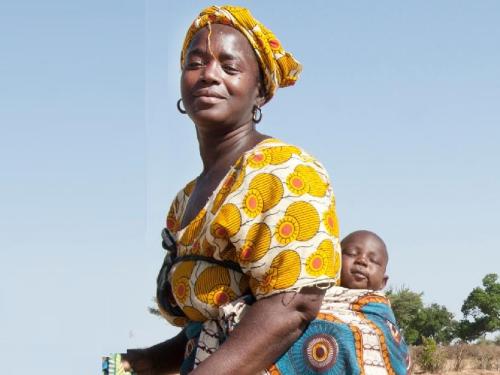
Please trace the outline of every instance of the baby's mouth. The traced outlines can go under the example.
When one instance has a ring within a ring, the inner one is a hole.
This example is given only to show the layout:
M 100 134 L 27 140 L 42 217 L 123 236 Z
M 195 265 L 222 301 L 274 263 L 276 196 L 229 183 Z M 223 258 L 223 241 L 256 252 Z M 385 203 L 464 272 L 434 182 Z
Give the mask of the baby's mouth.
M 358 281 L 366 280 L 367 278 L 365 274 L 359 271 L 353 271 L 351 273 L 355 280 Z

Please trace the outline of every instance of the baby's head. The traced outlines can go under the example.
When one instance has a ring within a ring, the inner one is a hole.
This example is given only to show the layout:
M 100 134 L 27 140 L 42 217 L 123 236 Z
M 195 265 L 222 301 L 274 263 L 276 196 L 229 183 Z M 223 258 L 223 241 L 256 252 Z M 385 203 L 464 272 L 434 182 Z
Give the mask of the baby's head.
M 386 285 L 388 277 L 385 273 L 388 260 L 388 255 L 385 243 L 379 236 L 372 232 L 364 230 L 352 232 L 341 241 L 342 255 L 341 286 L 352 289 L 364 289 L 379 290 L 383 289 Z

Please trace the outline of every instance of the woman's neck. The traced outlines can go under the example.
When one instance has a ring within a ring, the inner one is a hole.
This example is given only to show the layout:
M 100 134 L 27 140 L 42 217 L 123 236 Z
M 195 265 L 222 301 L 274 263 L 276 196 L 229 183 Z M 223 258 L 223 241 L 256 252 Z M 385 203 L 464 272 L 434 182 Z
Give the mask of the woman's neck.
M 197 134 L 200 152 L 203 164 L 203 170 L 202 175 L 210 172 L 215 169 L 226 169 L 232 164 L 245 152 L 253 147 L 262 140 L 269 137 L 258 132 L 255 128 L 254 124 L 250 123 L 237 127 L 236 129 L 225 132 L 204 131 L 197 128 Z

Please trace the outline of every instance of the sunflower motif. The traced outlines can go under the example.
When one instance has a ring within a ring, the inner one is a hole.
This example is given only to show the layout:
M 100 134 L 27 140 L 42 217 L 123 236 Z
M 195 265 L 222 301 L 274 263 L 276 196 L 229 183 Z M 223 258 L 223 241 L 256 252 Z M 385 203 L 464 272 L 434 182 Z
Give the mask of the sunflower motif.
M 184 304 L 186 300 L 190 294 L 189 280 L 195 266 L 195 261 L 182 261 L 184 262 L 177 263 L 172 270 L 172 291 L 177 302 Z
M 271 156 L 267 150 L 257 150 L 248 157 L 248 161 L 247 162 L 249 167 L 256 169 L 260 169 L 269 164 L 271 160 Z
M 267 294 L 275 290 L 280 290 L 288 288 L 294 285 L 299 278 L 301 267 L 301 262 L 299 254 L 295 251 L 291 250 L 284 250 L 277 255 L 273 260 L 269 269 L 264 276 L 260 283 L 258 292 L 261 294 Z
M 316 251 L 309 256 L 306 261 L 306 269 L 307 273 L 315 277 L 323 275 L 333 278 L 336 276 L 340 268 L 340 254 L 334 250 L 334 246 L 332 240 L 326 239 L 321 242 Z
M 242 262 L 253 262 L 262 258 L 268 252 L 271 241 L 271 230 L 266 224 L 262 223 L 254 223 L 250 228 L 246 236 L 244 244 L 241 247 L 239 255 L 239 260 Z
M 185 277 L 181 277 L 181 278 L 176 279 L 173 284 L 173 291 L 175 298 L 177 302 L 183 305 L 190 294 L 190 292 L 189 279 Z
M 300 229 L 299 223 L 297 219 L 292 216 L 286 215 L 280 219 L 276 225 L 275 230 L 275 237 L 279 244 L 286 245 L 293 241 L 298 237 Z
M 206 210 L 202 209 L 195 218 L 189 223 L 181 237 L 179 241 L 183 245 L 187 246 L 192 244 L 199 235 L 205 223 L 206 214 Z
M 319 215 L 317 211 L 312 204 L 303 201 L 299 201 L 293 203 L 289 205 L 285 213 L 285 217 L 289 216 L 294 218 L 298 224 L 298 228 L 299 228 L 296 240 L 301 241 L 305 241 L 309 240 L 315 236 L 318 231 L 320 222 Z
M 341 258 L 340 251 L 335 247 L 333 243 L 330 239 L 327 239 L 322 241 L 318 247 L 316 252 L 322 256 L 325 261 L 325 267 L 321 273 L 331 278 L 338 278 L 340 270 L 341 264 Z
M 225 287 L 229 288 L 230 284 L 230 277 L 228 269 L 223 268 L 217 265 L 215 266 L 210 266 L 203 270 L 196 280 L 194 287 L 194 292 L 196 296 L 200 301 L 214 305 L 214 301 L 215 292 L 221 290 L 226 290 Z
M 210 227 L 210 231 L 212 235 L 216 238 L 225 238 L 234 236 L 239 230 L 241 225 L 241 215 L 239 210 L 237 206 L 230 203 L 222 206 L 217 215 L 214 219 Z
M 334 253 L 332 263 L 332 267 L 328 266 L 326 271 L 326 275 L 331 278 L 340 279 L 341 260 L 341 256 L 340 251 L 334 251 Z
M 316 251 L 307 258 L 306 263 L 306 269 L 307 273 L 311 275 L 316 277 L 325 274 L 329 262 L 324 252 Z
M 229 286 L 225 285 L 218 285 L 212 289 L 212 291 L 208 294 L 207 301 L 209 305 L 218 307 L 232 301 L 236 298 L 236 294 L 234 292 Z
M 313 167 L 306 165 L 298 165 L 294 171 L 302 176 L 307 181 L 308 185 L 308 194 L 318 197 L 324 197 L 326 193 L 328 188 L 328 184 L 324 181 L 317 171 Z
M 287 186 L 290 191 L 295 194 L 300 196 L 301 195 L 305 194 L 309 189 L 309 185 L 304 176 L 299 173 L 295 172 L 289 174 L 286 181 Z
M 275 175 L 268 173 L 261 173 L 253 178 L 249 185 L 249 189 L 253 189 L 257 190 L 262 198 L 263 207 L 262 208 L 262 212 L 266 212 L 277 205 L 281 200 L 283 196 L 283 186 L 280 178 Z
M 243 200 L 243 209 L 247 216 L 251 218 L 255 217 L 261 213 L 263 209 L 263 200 L 259 190 L 255 189 L 249 189 Z
M 323 215 L 322 221 L 324 226 L 325 226 L 327 233 L 333 236 L 338 237 L 339 235 L 339 229 L 338 220 L 336 214 L 334 205 L 330 205 L 327 211 L 324 212 Z
M 270 152 L 271 158 L 271 164 L 274 165 L 282 164 L 286 162 L 291 158 L 293 154 L 300 154 L 300 149 L 294 146 L 275 146 L 277 147 L 272 147 L 268 149 L 269 154 Z
M 267 294 L 273 290 L 276 283 L 277 278 L 278 274 L 278 271 L 276 267 L 271 267 L 266 273 L 258 286 L 258 290 L 260 294 Z

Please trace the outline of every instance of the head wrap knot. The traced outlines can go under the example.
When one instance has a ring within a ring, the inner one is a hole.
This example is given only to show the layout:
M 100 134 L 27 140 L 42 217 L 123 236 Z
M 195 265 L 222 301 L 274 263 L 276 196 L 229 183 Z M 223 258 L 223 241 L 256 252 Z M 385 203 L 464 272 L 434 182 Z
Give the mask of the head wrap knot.
M 228 25 L 238 30 L 247 38 L 256 54 L 258 62 L 263 74 L 266 96 L 266 102 L 270 100 L 278 87 L 285 87 L 293 85 L 297 80 L 302 68 L 301 64 L 288 52 L 284 50 L 280 42 L 273 33 L 257 20 L 252 15 L 248 9 L 242 7 L 230 6 L 210 6 L 202 11 L 199 15 L 193 22 L 187 32 L 183 45 L 181 55 L 181 67 L 183 66 L 188 48 L 195 34 L 204 27 L 210 24 L 221 24 Z

